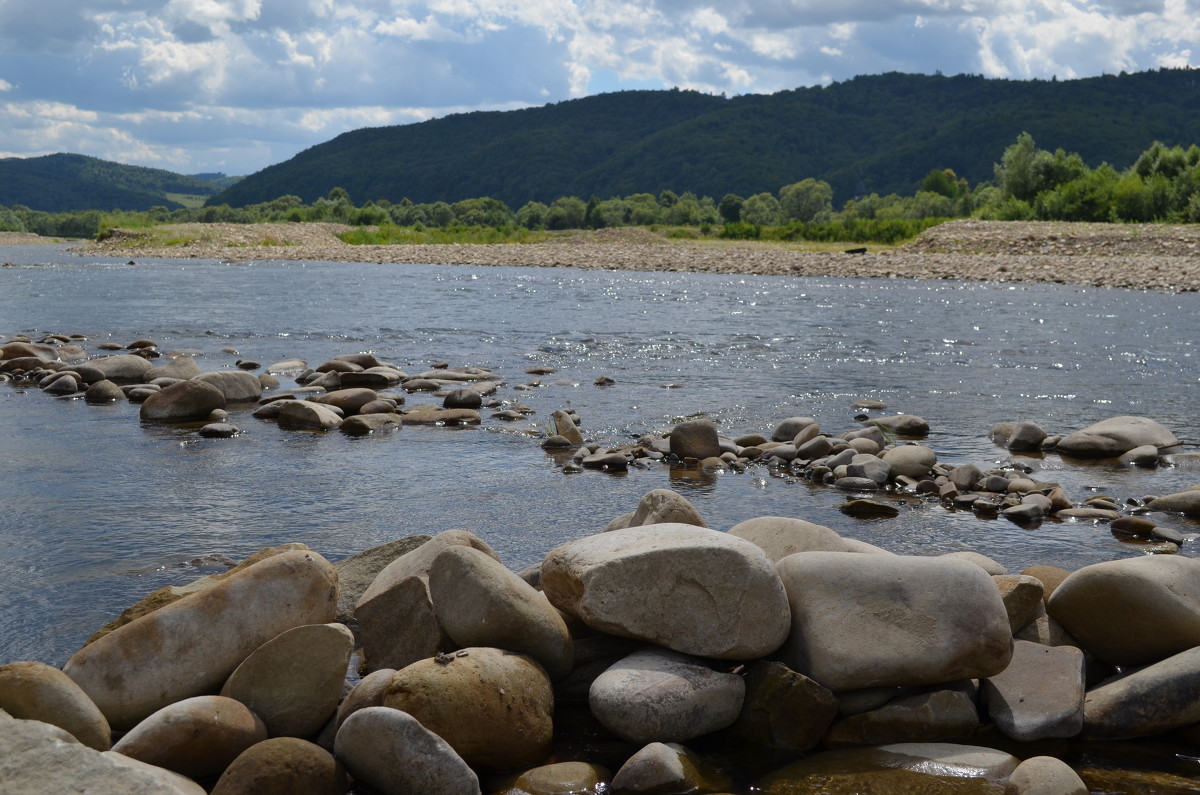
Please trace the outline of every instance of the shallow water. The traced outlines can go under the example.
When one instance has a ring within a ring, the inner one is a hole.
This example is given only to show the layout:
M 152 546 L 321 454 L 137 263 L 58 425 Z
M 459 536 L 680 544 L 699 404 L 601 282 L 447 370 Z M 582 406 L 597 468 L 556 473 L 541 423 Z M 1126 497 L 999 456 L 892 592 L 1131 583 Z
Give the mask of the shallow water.
M 927 554 L 974 548 L 1017 570 L 1038 562 L 1070 568 L 1142 553 L 1092 523 L 1046 523 L 1031 529 L 912 499 L 895 520 L 860 521 L 840 513 L 845 494 L 759 469 L 701 477 L 656 466 L 619 475 L 593 471 L 567 476 L 534 438 L 555 408 L 575 408 L 589 437 L 613 444 L 669 428 L 684 417 L 709 416 L 728 434 L 770 431 L 783 417 L 811 415 L 830 433 L 857 428 L 851 402 L 868 397 L 928 419 L 933 431 L 927 442 L 945 462 L 990 465 L 1010 458 L 986 438 L 996 422 L 1029 419 L 1062 433 L 1123 413 L 1153 417 L 1193 444 L 1200 389 L 1200 297 L 1061 286 L 640 273 L 541 269 L 319 263 L 95 260 L 43 246 L 0 250 L 15 266 L 0 268 L 0 334 L 83 333 L 95 344 L 151 337 L 165 350 L 194 350 L 203 369 L 229 369 L 239 357 L 264 363 L 297 356 L 315 364 L 337 354 L 369 350 L 415 374 L 436 361 L 491 367 L 507 378 L 497 397 L 536 408 L 528 424 L 487 420 L 476 429 L 406 427 L 396 435 L 362 438 L 287 432 L 236 409 L 237 439 L 201 440 L 192 429 L 141 425 L 134 405 L 96 406 L 0 384 L 0 458 L 6 463 L 0 491 L 0 660 L 34 659 L 60 665 L 99 626 L 150 590 L 217 570 L 204 556 L 242 557 L 264 546 L 299 540 L 335 560 L 400 536 L 465 527 L 485 538 L 514 569 L 533 563 L 555 545 L 601 528 L 655 487 L 678 489 L 719 529 L 759 515 L 795 515 L 899 552 Z M 1123 499 L 1177 491 L 1200 482 L 1200 470 L 1124 470 L 1049 456 L 1022 458 L 1038 479 L 1060 481 L 1077 502 L 1100 490 Z M 523 372 L 536 363 L 558 368 L 534 390 L 513 389 L 539 378 Z M 1197 537 L 1200 522 L 1156 515 L 1157 520 Z M 616 379 L 612 387 L 592 385 L 601 374 Z M 418 393 L 408 404 L 436 401 Z

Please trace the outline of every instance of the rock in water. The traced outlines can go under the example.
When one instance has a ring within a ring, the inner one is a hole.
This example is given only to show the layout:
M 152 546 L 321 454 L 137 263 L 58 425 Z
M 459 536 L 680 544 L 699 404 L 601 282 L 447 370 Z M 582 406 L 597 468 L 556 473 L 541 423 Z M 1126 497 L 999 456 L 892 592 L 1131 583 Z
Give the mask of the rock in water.
M 1121 416 L 1108 419 L 1062 437 L 1057 446 L 1057 452 L 1083 458 L 1099 458 L 1116 457 L 1135 448 L 1145 445 L 1152 445 L 1160 449 L 1178 446 L 1180 442 L 1173 433 L 1157 422 L 1148 418 L 1133 416 Z
M 773 652 L 786 640 L 789 620 L 786 594 L 763 550 L 752 543 L 720 532 L 685 524 L 657 524 L 612 531 L 579 539 L 552 550 L 542 564 L 541 585 L 553 605 L 598 630 L 623 637 L 646 640 L 683 653 L 725 659 L 753 659 Z
M 153 712 L 185 698 L 217 692 L 237 666 L 258 647 L 292 627 L 332 622 L 336 612 L 337 577 L 334 567 L 314 551 L 290 551 L 269 557 L 218 583 L 132 621 L 80 650 L 68 660 L 63 669 L 92 699 L 115 729 L 128 729 Z

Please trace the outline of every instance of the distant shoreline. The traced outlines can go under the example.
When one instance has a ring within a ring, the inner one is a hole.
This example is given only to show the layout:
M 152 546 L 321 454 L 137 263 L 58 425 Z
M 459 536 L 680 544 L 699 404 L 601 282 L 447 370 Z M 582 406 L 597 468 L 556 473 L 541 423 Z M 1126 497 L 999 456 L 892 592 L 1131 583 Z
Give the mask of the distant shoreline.
M 349 245 L 336 236 L 349 227 L 336 224 L 187 224 L 155 228 L 175 236 L 179 245 L 153 245 L 150 237 L 138 230 L 117 230 L 107 241 L 83 243 L 75 252 L 84 256 L 199 258 L 233 261 L 260 260 L 348 261 L 398 264 L 493 265 L 595 269 L 858 278 L 952 279 L 997 282 L 1036 282 L 1179 292 L 1200 291 L 1200 225 L 1133 225 L 1048 222 L 997 222 L 958 220 L 934 227 L 904 246 L 861 254 L 807 250 L 801 245 L 703 239 L 671 239 L 643 228 L 609 229 L 568 234 L 538 243 L 385 245 Z M 30 235 L 10 242 L 30 243 Z

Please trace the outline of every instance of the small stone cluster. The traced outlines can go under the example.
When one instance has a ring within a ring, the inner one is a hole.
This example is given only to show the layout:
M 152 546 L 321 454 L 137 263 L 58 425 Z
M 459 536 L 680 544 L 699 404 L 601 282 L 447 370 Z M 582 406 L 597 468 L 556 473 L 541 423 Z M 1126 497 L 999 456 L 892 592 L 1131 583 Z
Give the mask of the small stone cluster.
M 758 517 L 721 531 L 706 527 L 696 508 L 674 492 L 657 489 L 607 530 L 559 546 L 524 573 L 509 571 L 486 542 L 463 529 L 403 539 L 334 564 L 299 543 L 264 550 L 226 573 L 153 593 L 94 636 L 60 669 L 32 661 L 0 665 L 0 789 L 16 793 L 62 791 L 85 779 L 95 793 L 346 793 L 352 781 L 380 794 L 729 792 L 736 784 L 712 761 L 688 746 L 712 736 L 795 759 L 751 781 L 752 790 L 783 795 L 831 781 L 852 792 L 866 775 L 879 787 L 962 785 L 961 791 L 1087 793 L 1081 774 L 1054 757 L 1019 758 L 971 740 L 989 726 L 1017 744 L 1067 738 L 1098 740 L 1147 737 L 1178 729 L 1200 744 L 1200 562 L 1177 556 L 1150 556 L 1091 565 L 1072 573 L 1042 565 L 1012 575 L 983 555 L 965 551 L 934 557 L 896 555 L 795 517 Z M 570 710 L 581 708 L 627 751 L 615 772 L 564 739 Z

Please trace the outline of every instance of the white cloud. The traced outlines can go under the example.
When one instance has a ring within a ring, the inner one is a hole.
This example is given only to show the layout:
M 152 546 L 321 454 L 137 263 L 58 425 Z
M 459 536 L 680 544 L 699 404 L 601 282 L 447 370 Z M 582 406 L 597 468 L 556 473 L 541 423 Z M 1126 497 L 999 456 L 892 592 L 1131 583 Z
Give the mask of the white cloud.
M 6 80 L 0 79 L 0 92 L 7 92 L 13 90 L 14 86 Z

